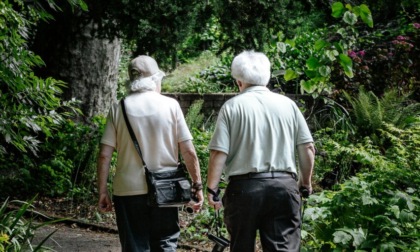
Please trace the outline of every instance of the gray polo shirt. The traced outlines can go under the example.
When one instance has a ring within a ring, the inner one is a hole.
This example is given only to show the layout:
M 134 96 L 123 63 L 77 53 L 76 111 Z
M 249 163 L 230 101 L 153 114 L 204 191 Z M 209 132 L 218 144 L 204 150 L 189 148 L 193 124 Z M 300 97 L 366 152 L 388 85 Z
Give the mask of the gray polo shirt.
M 293 100 L 285 96 L 271 92 L 268 88 L 261 86 L 253 86 L 244 90 L 236 96 L 228 100 L 222 107 L 219 113 L 215 130 L 209 145 L 209 149 L 216 150 L 226 153 L 227 157 L 225 171 L 225 176 L 239 175 L 254 172 L 277 171 L 285 171 L 297 173 L 295 156 L 296 146 L 303 143 L 314 142 L 307 124 L 301 112 Z

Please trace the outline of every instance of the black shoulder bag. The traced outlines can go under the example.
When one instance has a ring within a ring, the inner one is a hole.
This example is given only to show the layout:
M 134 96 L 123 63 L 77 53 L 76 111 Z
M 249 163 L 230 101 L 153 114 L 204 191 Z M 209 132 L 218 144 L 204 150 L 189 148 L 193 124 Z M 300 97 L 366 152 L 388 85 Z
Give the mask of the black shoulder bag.
M 143 158 L 139 143 L 138 142 L 127 117 L 123 98 L 121 103 L 123 115 L 129 132 L 135 147 L 144 164 L 145 174 L 148 187 L 148 202 L 150 206 L 159 207 L 178 207 L 187 204 L 191 199 L 191 184 L 187 176 L 185 166 L 181 163 L 179 163 L 177 169 L 172 171 L 158 172 L 150 172 Z

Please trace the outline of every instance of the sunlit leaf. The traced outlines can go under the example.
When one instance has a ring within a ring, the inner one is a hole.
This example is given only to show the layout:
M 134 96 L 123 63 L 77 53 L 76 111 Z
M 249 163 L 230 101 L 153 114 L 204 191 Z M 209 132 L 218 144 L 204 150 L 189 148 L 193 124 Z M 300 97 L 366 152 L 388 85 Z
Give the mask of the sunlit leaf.
M 345 10 L 344 5 L 340 2 L 335 2 L 334 4 L 333 2 L 332 9 L 332 16 L 336 18 L 340 17 L 344 12 Z
M 318 52 L 320 50 L 329 44 L 327 41 L 320 39 L 321 40 L 317 40 L 315 43 L 315 48 Z
M 284 79 L 287 81 L 297 78 L 299 76 L 298 73 L 291 69 L 287 69 L 284 75 Z
M 277 47 L 281 53 L 285 53 L 286 51 L 286 44 L 283 42 L 278 42 L 277 45 Z
M 318 71 L 319 71 L 320 75 L 326 77 L 330 75 L 331 73 L 331 68 L 328 66 L 321 66 Z
M 349 244 L 349 243 L 352 239 L 352 236 L 347 233 L 343 231 L 337 231 L 333 233 L 334 239 L 334 243 Z
M 353 25 L 357 22 L 357 16 L 353 13 L 349 12 L 351 11 L 346 11 L 343 18 L 343 21 L 348 24 Z
M 339 62 L 341 66 L 342 66 L 345 73 L 349 78 L 353 78 L 354 77 L 353 72 L 352 65 L 353 67 L 352 61 L 350 57 L 344 54 L 340 54 L 339 57 Z
M 317 87 L 315 82 L 311 80 L 306 81 L 302 80 L 300 83 L 301 87 L 305 92 L 309 93 L 313 93 L 316 89 Z
M 326 52 L 325 50 L 325 55 L 327 56 L 330 61 L 334 61 L 336 60 L 336 56 L 340 55 L 339 54 L 337 50 L 327 50 Z
M 373 20 L 371 12 L 367 5 L 363 4 L 361 5 L 360 6 L 360 16 L 363 22 L 369 26 L 371 28 L 373 28 Z

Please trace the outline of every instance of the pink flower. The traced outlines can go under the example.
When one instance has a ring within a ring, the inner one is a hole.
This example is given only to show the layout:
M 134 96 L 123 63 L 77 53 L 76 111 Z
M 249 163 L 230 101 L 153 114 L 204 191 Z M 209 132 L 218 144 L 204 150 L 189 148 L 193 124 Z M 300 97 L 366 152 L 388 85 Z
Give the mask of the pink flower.
M 420 27 L 420 23 L 413 23 L 414 28 L 419 29 Z
M 397 36 L 397 40 L 403 41 L 404 39 L 405 41 L 405 37 L 400 35 L 401 36 Z
M 349 49 L 348 54 L 351 58 L 357 57 L 357 56 L 356 52 L 355 52 L 351 50 L 350 51 Z
M 364 52 L 366 51 L 362 50 L 358 52 L 359 56 L 363 57 L 366 53 Z

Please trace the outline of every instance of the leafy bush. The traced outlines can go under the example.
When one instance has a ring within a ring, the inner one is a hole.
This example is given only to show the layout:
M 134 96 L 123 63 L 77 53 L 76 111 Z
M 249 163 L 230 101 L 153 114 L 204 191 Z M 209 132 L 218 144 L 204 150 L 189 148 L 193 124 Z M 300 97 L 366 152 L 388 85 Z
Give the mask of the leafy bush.
M 213 55 L 208 53 L 203 53 L 197 62 L 188 64 L 181 66 L 179 70 L 174 71 L 164 82 L 163 86 L 165 91 L 189 93 L 199 93 L 201 94 L 206 93 L 235 92 L 236 86 L 230 74 L 230 65 L 232 60 L 232 56 L 227 54 L 222 56 L 220 60 L 215 60 Z M 185 74 L 184 72 L 188 70 Z
M 419 193 L 417 189 L 410 187 L 403 190 L 393 183 L 395 172 L 385 167 L 378 167 L 379 169 L 372 173 L 365 173 L 352 178 L 341 185 L 339 191 L 325 191 L 318 195 L 311 196 L 308 203 L 309 205 L 304 214 L 303 238 L 306 251 L 352 251 L 356 250 L 381 251 L 418 251 L 420 247 L 417 231 L 420 226 Z M 412 173 L 406 179 L 414 179 L 420 174 Z
M 32 240 L 33 240 L 35 233 L 37 229 L 61 220 L 50 221 L 39 224 L 34 223 L 34 218 L 27 219 L 24 217 L 34 210 L 32 204 L 35 198 L 34 198 L 28 202 L 14 201 L 4 201 L 0 208 L 0 251 L 10 252 L 15 251 L 46 251 L 50 250 L 42 245 L 55 233 L 55 231 L 51 233 L 38 244 L 33 244 Z M 13 204 L 14 205 L 18 204 L 21 208 L 14 210 L 9 210 L 8 207 Z
M 53 196 L 66 195 L 72 191 L 76 193 L 79 188 L 87 188 L 91 191 L 95 189 L 94 182 L 96 179 L 96 159 L 99 142 L 105 122 L 105 118 L 99 117 L 94 119 L 92 124 L 88 125 L 67 120 L 54 135 L 46 139 L 46 142 L 41 145 L 37 157 L 22 153 L 19 159 L 15 160 L 16 155 L 3 157 L 4 162 L 1 171 L 6 174 L 0 178 L 0 188 L 5 195 L 10 195 L 21 196 L 38 194 Z M 93 195 L 83 193 L 79 196 L 90 197 Z M 9 171 L 8 176 L 4 171 Z
M 346 133 L 328 130 L 316 132 L 318 154 L 322 157 L 316 160 L 316 182 L 322 186 L 333 190 L 325 190 L 320 193 L 310 197 L 305 213 L 303 231 L 304 248 L 308 251 L 341 251 L 345 250 L 392 251 L 417 251 L 420 246 L 417 230 L 420 226 L 419 191 L 417 187 L 420 182 L 420 126 L 416 125 L 406 129 L 400 129 L 391 124 L 383 123 L 377 133 L 377 141 L 373 141 L 368 137 L 362 137 L 358 135 L 351 136 Z M 325 181 L 332 176 L 333 181 Z
M 420 103 L 414 103 L 408 99 L 408 95 L 399 95 L 397 90 L 392 90 L 388 91 L 380 98 L 375 95 L 372 91 L 367 92 L 362 87 L 356 97 L 352 97 L 344 91 L 344 93 L 348 101 L 350 102 L 352 111 L 351 111 L 357 131 L 362 136 L 370 136 L 376 132 L 377 130 L 382 128 L 383 123 L 391 123 L 401 128 L 407 128 L 420 123 L 419 119 L 420 113 Z
M 340 2 L 335 2 L 331 7 L 333 17 L 341 19 L 342 23 L 336 24 L 326 28 L 321 28 L 301 35 L 294 39 L 284 39 L 283 33 L 278 33 L 278 42 L 273 41 L 270 48 L 269 55 L 273 59 L 275 75 L 281 74 L 286 82 L 291 81 L 299 83 L 300 91 L 312 94 L 315 98 L 321 94 L 332 94 L 335 82 L 344 78 L 354 78 L 352 59 L 348 55 L 348 51 L 354 47 L 358 37 L 357 23 L 359 19 L 370 27 L 373 27 L 373 23 L 370 10 L 366 5 L 352 6 L 348 4 L 345 6 Z
M 75 106 L 75 101 L 64 102 L 60 100 L 59 96 L 65 86 L 63 82 L 50 78 L 42 79 L 35 76 L 32 68 L 40 66 L 44 64 L 41 58 L 27 49 L 30 32 L 39 21 L 46 21 L 52 18 L 39 4 L 28 4 L 20 0 L 16 0 L 14 4 L 4 1 L 0 1 L 0 8 L 2 15 L 0 22 L 0 33 L 3 37 L 0 41 L 0 102 L 4 108 L 0 113 L 0 134 L 4 136 L 0 140 L 0 161 L 6 153 L 17 152 L 30 152 L 35 155 L 44 136 L 51 136 L 60 123 L 69 115 L 77 110 Z M 49 1 L 51 8 L 59 8 L 53 1 Z
M 162 86 L 162 92 L 198 92 L 192 88 L 186 88 L 187 85 L 191 85 L 192 81 L 190 80 L 197 78 L 202 70 L 202 69 L 206 69 L 214 65 L 220 64 L 220 60 L 214 54 L 209 51 L 205 51 L 198 56 L 198 57 L 178 66 L 177 69 L 170 73 L 167 73 L 167 76 L 163 79 Z M 203 80 L 203 86 L 205 83 Z

